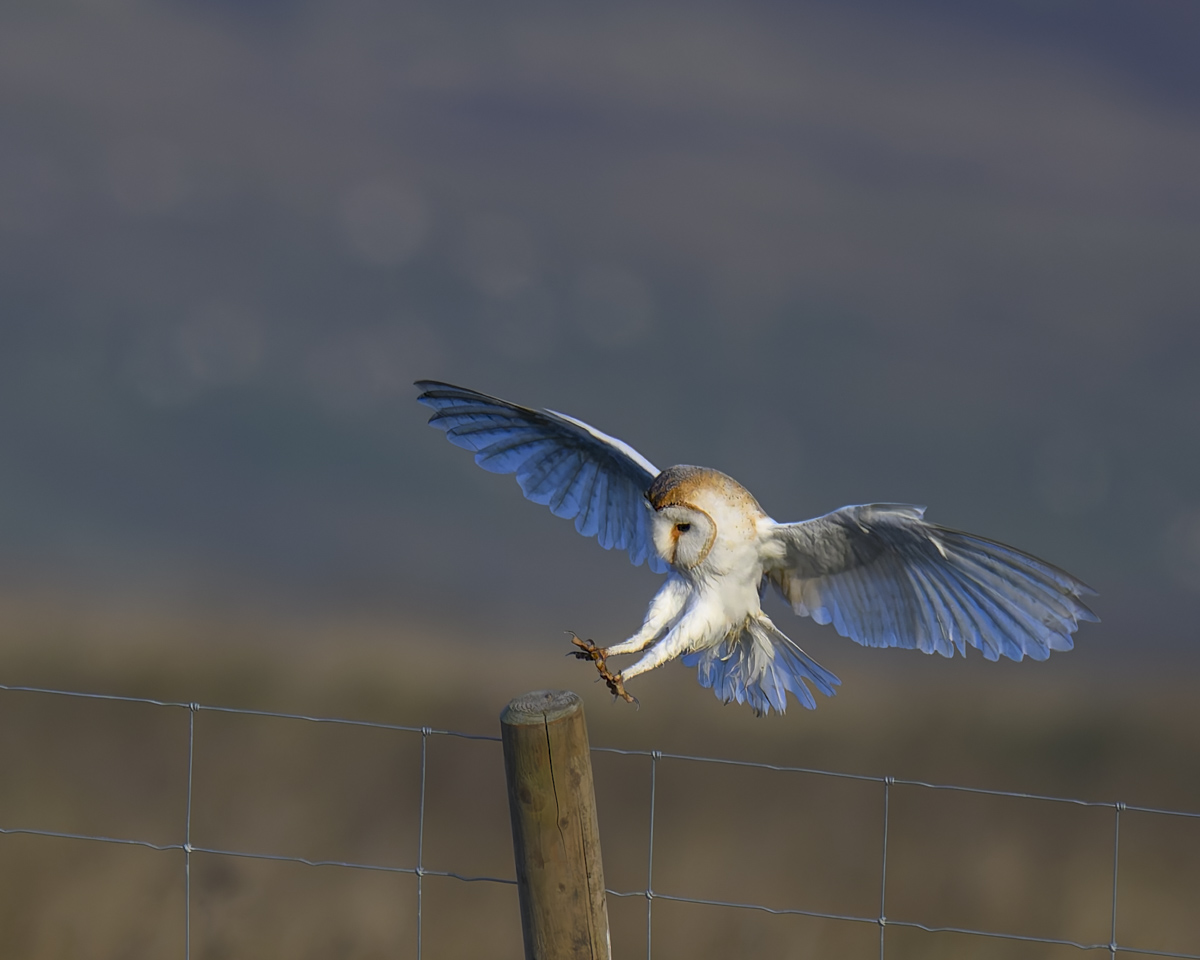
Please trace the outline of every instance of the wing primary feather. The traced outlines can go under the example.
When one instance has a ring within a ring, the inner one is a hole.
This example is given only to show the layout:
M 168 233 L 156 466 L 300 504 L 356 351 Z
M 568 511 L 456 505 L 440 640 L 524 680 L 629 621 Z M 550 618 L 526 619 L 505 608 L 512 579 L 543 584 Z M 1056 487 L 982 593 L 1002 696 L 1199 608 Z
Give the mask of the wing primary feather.
M 923 563 L 915 563 L 906 570 L 916 594 L 924 601 L 922 606 L 926 613 L 929 632 L 931 640 L 931 650 L 926 652 L 936 652 L 945 657 L 952 657 L 955 651 L 952 616 L 935 588 L 926 575 Z
M 580 491 L 580 511 L 576 518 L 576 530 L 584 536 L 596 536 L 601 546 L 605 546 L 605 541 L 601 534 L 600 524 L 602 509 L 599 499 L 603 497 L 605 490 L 604 474 L 597 470 L 592 470 L 585 488 Z
M 999 542 L 950 528 L 931 525 L 948 540 L 965 546 L 969 549 L 995 556 L 1018 568 L 1024 568 L 1054 582 L 1067 593 L 1075 595 L 1095 595 L 1096 591 L 1084 582 L 1058 567 L 1039 558 Z
M 1010 625 L 1019 627 L 1010 615 L 999 606 L 977 582 L 972 580 L 961 571 L 952 566 L 947 566 L 947 572 L 958 588 L 969 600 L 975 611 L 976 633 L 981 643 L 986 642 L 997 655 L 990 658 L 995 660 L 1000 654 L 1016 661 L 1021 660 L 1024 652 L 1021 645 L 1016 643 L 1012 637 Z
M 1073 612 L 1061 602 L 1061 595 L 1056 590 L 1027 577 L 1018 580 L 1003 571 L 986 565 L 969 555 L 955 555 L 957 565 L 978 582 L 985 585 L 1028 621 L 1028 628 L 1036 632 L 1065 630 L 1074 620 Z
M 1017 628 L 1017 634 L 1023 633 L 1036 642 L 1036 648 L 1023 647 L 1025 653 L 1037 659 L 1045 659 L 1049 654 L 1051 637 L 1068 632 L 1069 628 L 1040 597 L 1021 589 L 1029 584 L 1011 584 L 1002 578 L 997 584 L 987 569 L 968 562 L 962 562 L 960 575 L 962 579 L 972 578 L 991 606 L 1002 611 Z M 1052 622 L 1038 616 L 1032 604 L 1040 604 Z
M 562 481 L 561 475 L 571 469 L 571 463 L 578 455 L 569 448 L 554 448 L 534 466 L 517 472 L 517 481 L 527 499 L 543 505 L 547 505 L 556 494 Z
M 587 462 L 580 457 L 575 457 L 572 462 L 574 468 L 570 475 L 570 479 L 561 485 L 555 495 L 547 504 L 553 514 L 565 519 L 571 519 L 576 515 L 577 505 L 573 501 L 575 487 L 581 474 L 587 467 Z
M 927 563 L 922 570 L 928 575 L 928 581 L 939 597 L 943 605 L 950 615 L 957 633 L 953 640 L 958 652 L 965 657 L 967 645 L 979 648 L 978 644 L 974 641 L 975 627 L 969 613 L 955 590 L 946 581 L 943 569 L 931 563 Z

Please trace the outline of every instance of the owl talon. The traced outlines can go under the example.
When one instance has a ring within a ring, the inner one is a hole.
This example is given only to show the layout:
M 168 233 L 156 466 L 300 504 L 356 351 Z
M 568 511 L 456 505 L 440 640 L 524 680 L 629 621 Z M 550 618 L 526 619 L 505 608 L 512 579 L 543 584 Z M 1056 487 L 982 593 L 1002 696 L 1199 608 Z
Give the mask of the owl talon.
M 620 674 L 614 674 L 609 671 L 606 662 L 605 649 L 597 646 L 590 640 L 584 640 L 572 633 L 572 643 L 580 649 L 567 653 L 580 659 L 592 661 L 596 666 L 599 673 L 599 679 L 604 680 L 614 698 L 618 697 L 630 703 L 638 704 L 637 699 L 625 691 Z
M 608 674 L 607 669 L 603 676 L 610 691 L 614 696 L 614 700 L 619 697 L 629 703 L 635 704 L 635 706 L 640 707 L 640 702 L 625 690 L 620 674 L 614 675 Z
M 572 643 L 581 649 L 572 651 L 567 655 L 572 655 L 579 659 L 590 660 L 599 664 L 603 664 L 605 660 L 604 652 L 603 648 L 597 647 L 592 640 L 583 640 L 576 635 L 572 633 Z

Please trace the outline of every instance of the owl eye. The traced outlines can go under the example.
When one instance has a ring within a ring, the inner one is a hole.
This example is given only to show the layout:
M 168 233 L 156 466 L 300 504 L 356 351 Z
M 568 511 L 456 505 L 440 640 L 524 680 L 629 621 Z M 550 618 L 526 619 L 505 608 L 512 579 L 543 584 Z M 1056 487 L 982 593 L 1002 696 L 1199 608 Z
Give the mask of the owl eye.
M 691 529 L 691 524 L 687 522 L 683 523 L 676 523 L 676 530 L 681 533 L 684 533 Z

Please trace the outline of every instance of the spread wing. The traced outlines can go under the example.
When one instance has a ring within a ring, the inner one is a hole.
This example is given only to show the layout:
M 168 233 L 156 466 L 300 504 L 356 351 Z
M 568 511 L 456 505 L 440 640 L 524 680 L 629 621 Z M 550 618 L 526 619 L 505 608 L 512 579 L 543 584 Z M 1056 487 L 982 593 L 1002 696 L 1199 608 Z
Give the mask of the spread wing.
M 666 572 L 667 566 L 655 552 L 651 532 L 651 509 L 644 496 L 658 470 L 631 447 L 576 419 L 548 410 L 540 411 L 513 404 L 475 391 L 435 381 L 417 381 L 420 402 L 436 411 L 428 423 L 445 432 L 451 443 L 475 452 L 475 462 L 491 473 L 514 473 L 526 498 L 549 507 L 556 516 L 575 520 L 576 529 L 585 536 L 596 536 L 603 548 L 627 550 L 635 566 L 646 560 L 654 572 Z
M 866 646 L 915 648 L 952 657 L 955 649 L 965 654 L 965 643 L 978 648 L 989 661 L 1000 657 L 1046 659 L 1051 651 L 1072 649 L 1072 635 L 1080 621 L 1098 619 L 1079 598 L 1095 591 L 1063 570 L 1004 544 L 925 522 L 924 508 L 890 503 L 847 507 L 805 522 L 775 525 L 768 535 L 782 555 L 766 572 L 797 613 L 834 626 L 839 634 Z

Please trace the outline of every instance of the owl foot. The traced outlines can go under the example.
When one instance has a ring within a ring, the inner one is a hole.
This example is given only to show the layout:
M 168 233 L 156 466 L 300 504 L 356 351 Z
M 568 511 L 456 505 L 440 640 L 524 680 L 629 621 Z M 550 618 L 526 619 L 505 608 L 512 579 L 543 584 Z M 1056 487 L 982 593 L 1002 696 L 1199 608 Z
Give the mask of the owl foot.
M 590 640 L 583 640 L 572 633 L 572 643 L 581 649 L 572 651 L 568 654 L 595 663 L 599 674 L 615 697 L 619 697 L 627 702 L 637 704 L 637 699 L 628 693 L 624 688 L 621 675 L 611 673 L 607 667 L 604 648 L 598 647 Z

